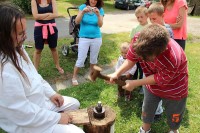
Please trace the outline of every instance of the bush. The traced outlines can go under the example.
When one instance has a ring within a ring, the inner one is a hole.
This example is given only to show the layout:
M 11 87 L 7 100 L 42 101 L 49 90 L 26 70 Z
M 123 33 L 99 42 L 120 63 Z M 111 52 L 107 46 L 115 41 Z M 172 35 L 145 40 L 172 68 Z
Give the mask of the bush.
M 31 9 L 31 0 L 13 0 L 13 3 L 20 7 L 24 12 L 28 14 L 32 14 Z

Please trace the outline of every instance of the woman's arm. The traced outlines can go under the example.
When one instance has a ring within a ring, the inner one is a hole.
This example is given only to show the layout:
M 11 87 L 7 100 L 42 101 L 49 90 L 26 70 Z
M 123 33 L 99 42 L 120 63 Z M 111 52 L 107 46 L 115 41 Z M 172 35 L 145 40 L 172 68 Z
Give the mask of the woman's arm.
M 182 27 L 185 20 L 186 21 L 185 19 L 186 9 L 186 8 L 184 6 L 180 8 L 179 11 L 176 22 L 177 23 L 169 24 L 170 25 L 172 29 L 177 29 Z
M 103 16 L 100 16 L 99 14 L 98 19 L 98 26 L 101 27 L 102 27 L 103 23 Z
M 81 24 L 80 23 L 85 12 L 84 10 L 80 11 L 82 10 L 79 10 L 78 14 L 75 19 L 75 23 L 77 24 Z
M 98 19 L 98 26 L 101 27 L 102 27 L 103 23 L 103 16 L 100 15 L 100 12 L 98 8 L 96 6 L 94 9 L 94 13 L 97 15 Z
M 49 20 L 54 19 L 58 17 L 57 6 L 56 5 L 56 1 L 54 0 L 52 0 L 53 13 L 49 13 L 49 15 L 43 20 Z
M 33 16 L 35 20 L 43 20 L 49 16 L 51 14 L 47 13 L 43 14 L 38 14 L 38 12 L 36 0 L 31 0 L 31 7 Z
M 75 22 L 76 24 L 80 24 L 81 21 L 83 16 L 85 13 L 90 11 L 91 10 L 87 7 L 89 6 L 85 7 L 83 10 L 79 10 L 78 15 L 76 17 Z

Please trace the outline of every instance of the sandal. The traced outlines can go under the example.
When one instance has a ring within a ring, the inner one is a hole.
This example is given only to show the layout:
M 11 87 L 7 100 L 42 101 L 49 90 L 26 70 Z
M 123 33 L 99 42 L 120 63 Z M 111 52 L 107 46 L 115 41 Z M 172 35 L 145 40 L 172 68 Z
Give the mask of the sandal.
M 78 79 L 72 78 L 72 85 L 74 86 L 78 86 L 79 84 L 77 80 Z
M 57 69 L 60 74 L 64 74 L 64 70 L 60 67 L 58 68 Z

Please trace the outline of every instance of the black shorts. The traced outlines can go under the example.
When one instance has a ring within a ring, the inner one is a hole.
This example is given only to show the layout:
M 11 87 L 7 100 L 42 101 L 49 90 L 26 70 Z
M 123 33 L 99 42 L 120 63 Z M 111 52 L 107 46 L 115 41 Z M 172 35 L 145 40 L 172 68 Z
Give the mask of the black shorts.
M 38 49 L 42 50 L 44 48 L 44 44 L 45 40 L 43 39 L 42 30 L 42 26 L 38 27 L 35 27 L 34 30 L 34 36 L 35 44 L 35 48 Z M 48 34 L 47 43 L 48 41 L 49 48 L 55 48 L 57 47 L 58 31 L 56 27 L 52 27 L 54 28 L 54 31 L 55 33 L 51 35 L 49 30 L 49 26 L 48 28 Z

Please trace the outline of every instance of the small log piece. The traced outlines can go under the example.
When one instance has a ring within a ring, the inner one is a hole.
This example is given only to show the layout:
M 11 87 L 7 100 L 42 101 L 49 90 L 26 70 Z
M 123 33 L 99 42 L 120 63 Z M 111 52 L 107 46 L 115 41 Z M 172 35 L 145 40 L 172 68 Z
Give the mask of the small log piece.
M 89 124 L 83 126 L 83 130 L 87 133 L 114 133 L 114 124 L 116 116 L 116 113 L 111 108 L 107 106 L 103 106 L 105 109 L 105 118 L 103 119 L 98 119 L 94 118 L 93 112 L 93 108 L 96 106 L 92 106 L 88 108 L 88 113 L 90 121 L 90 124 Z

